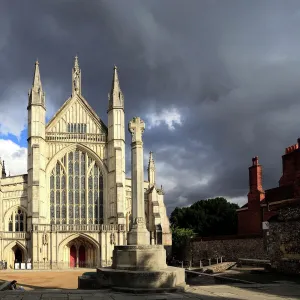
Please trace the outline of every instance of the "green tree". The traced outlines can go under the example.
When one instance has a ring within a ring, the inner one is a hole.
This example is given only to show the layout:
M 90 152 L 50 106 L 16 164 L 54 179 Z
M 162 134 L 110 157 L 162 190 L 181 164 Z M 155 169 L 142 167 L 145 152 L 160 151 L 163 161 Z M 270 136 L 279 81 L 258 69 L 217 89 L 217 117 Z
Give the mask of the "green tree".
M 196 236 L 195 235 L 192 229 L 189 229 L 172 227 L 172 255 L 178 259 L 180 260 L 184 260 L 188 255 L 187 251 L 189 247 L 187 247 L 192 237 Z
M 189 207 L 184 207 L 182 208 L 176 207 L 172 213 L 170 219 L 171 224 L 173 228 L 190 229 L 196 234 L 203 237 L 221 235 L 229 235 L 237 233 L 237 214 L 236 210 L 240 206 L 229 202 L 223 197 L 219 197 L 211 199 L 203 200 L 198 201 Z

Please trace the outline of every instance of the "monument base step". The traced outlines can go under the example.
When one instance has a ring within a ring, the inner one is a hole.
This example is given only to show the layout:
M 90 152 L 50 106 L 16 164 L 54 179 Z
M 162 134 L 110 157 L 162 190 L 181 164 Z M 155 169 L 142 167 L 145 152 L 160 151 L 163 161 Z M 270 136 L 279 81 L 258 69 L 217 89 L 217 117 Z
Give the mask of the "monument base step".
M 114 291 L 126 293 L 139 294 L 159 293 L 170 293 L 185 292 L 185 290 L 190 286 L 186 285 L 184 286 L 179 286 L 171 288 L 135 288 L 117 287 L 112 287 L 111 289 Z
M 136 271 L 128 270 L 121 270 L 109 268 L 97 268 L 97 288 L 104 288 L 123 289 L 123 291 L 127 290 L 132 292 L 142 290 L 149 292 L 153 292 L 156 290 L 164 289 L 165 291 L 169 289 L 182 289 L 186 286 L 185 281 L 185 270 L 181 268 L 168 267 L 158 270 L 149 271 L 135 270 Z
M 87 272 L 85 273 L 82 274 L 84 275 L 78 276 L 78 289 L 91 290 L 97 289 L 97 273 L 95 272 Z

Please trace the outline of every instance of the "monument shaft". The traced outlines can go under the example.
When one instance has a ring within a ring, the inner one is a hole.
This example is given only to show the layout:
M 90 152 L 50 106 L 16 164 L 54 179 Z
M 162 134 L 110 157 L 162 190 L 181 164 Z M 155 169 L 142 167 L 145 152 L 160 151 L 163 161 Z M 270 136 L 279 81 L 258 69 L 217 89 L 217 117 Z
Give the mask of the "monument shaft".
M 129 233 L 128 234 L 128 238 L 127 245 L 150 245 L 150 234 L 146 227 L 145 220 L 144 193 L 144 175 L 143 152 L 143 148 L 142 135 L 144 131 L 145 127 L 145 122 L 138 117 L 134 117 L 129 123 L 128 128 L 132 138 L 131 147 L 131 158 L 132 194 L 132 225 Z

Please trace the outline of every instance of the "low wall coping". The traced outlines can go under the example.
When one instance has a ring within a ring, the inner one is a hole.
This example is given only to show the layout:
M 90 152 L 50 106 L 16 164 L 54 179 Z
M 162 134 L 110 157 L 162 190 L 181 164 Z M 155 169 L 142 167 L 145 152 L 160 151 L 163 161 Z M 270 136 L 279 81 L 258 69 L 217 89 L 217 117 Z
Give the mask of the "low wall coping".
M 245 239 L 262 239 L 263 237 L 263 235 L 261 234 L 258 234 L 254 235 L 231 235 L 225 236 L 227 235 L 221 236 L 201 237 L 196 237 L 192 238 L 191 242 L 198 241 L 206 241 L 223 240 L 228 240 Z

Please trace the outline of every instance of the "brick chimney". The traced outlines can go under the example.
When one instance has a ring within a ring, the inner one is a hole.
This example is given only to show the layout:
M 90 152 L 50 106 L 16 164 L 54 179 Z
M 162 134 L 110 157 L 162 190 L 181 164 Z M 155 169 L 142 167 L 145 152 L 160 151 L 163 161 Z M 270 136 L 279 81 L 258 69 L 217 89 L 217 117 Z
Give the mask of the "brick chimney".
M 261 201 L 265 198 L 265 194 L 262 185 L 262 166 L 260 165 L 258 161 L 258 157 L 256 156 L 256 157 L 252 158 L 252 165 L 249 169 L 249 183 L 248 204 L 248 209 L 256 209 L 261 206 L 260 205 L 260 201 Z
M 282 175 L 279 181 L 279 186 L 284 186 L 294 184 L 295 180 L 299 177 L 300 165 L 300 157 L 299 148 L 300 140 L 298 137 L 298 140 L 296 144 L 290 146 L 285 149 L 285 153 L 282 157 Z

